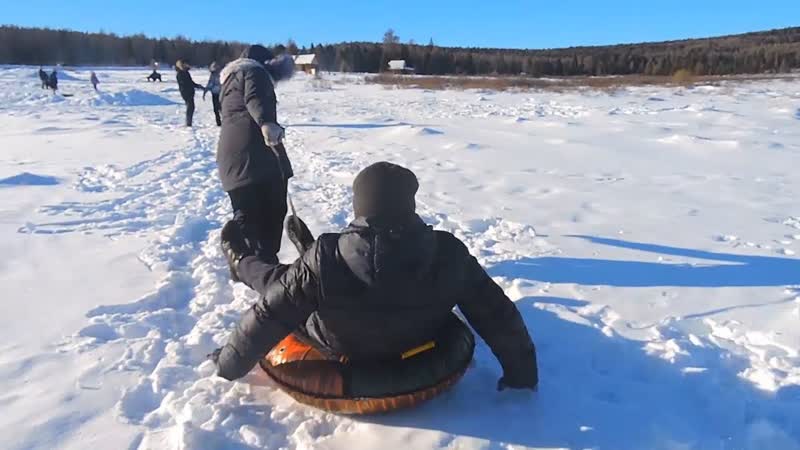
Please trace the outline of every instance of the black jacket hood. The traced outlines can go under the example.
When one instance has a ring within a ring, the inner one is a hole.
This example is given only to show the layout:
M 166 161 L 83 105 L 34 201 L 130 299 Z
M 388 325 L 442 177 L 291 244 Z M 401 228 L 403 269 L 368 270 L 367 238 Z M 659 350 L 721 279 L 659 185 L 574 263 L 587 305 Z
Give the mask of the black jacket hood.
M 431 227 L 426 224 L 415 214 L 392 225 L 383 225 L 364 218 L 356 218 L 341 235 L 338 244 L 340 255 L 355 276 L 369 286 L 389 286 L 399 283 L 406 283 L 420 280 L 428 273 L 433 262 L 436 251 L 436 238 Z

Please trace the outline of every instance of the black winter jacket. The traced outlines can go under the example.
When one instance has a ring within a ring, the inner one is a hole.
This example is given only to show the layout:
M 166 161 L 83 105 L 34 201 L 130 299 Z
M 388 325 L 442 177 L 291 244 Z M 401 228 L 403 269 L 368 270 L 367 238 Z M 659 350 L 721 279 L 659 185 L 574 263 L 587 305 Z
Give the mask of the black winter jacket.
M 248 58 L 240 58 L 226 65 L 221 74 L 222 89 L 220 94 L 222 123 L 217 152 L 217 161 L 219 174 L 224 190 L 228 192 L 237 188 L 253 184 L 265 183 L 281 177 L 281 163 L 286 178 L 293 176 L 291 165 L 281 144 L 276 150 L 281 160 L 266 144 L 260 127 L 267 123 L 277 123 L 276 110 L 276 99 L 273 82 L 263 64 Z
M 193 101 L 195 94 L 195 88 L 204 89 L 204 87 L 194 82 L 189 71 L 188 70 L 176 69 L 176 76 L 179 87 L 180 94 L 185 101 Z
M 299 328 L 325 349 L 352 359 L 376 359 L 396 357 L 402 352 L 431 340 L 451 315 L 452 308 L 457 305 L 470 324 L 487 343 L 502 365 L 506 376 L 538 382 L 535 348 L 520 314 L 513 303 L 487 274 L 461 241 L 448 232 L 434 231 L 416 215 L 403 226 L 390 231 L 371 226 L 363 219 L 358 219 L 341 234 L 323 234 L 300 259 L 289 265 L 271 265 L 249 255 L 241 261 L 237 273 L 242 280 L 262 295 L 262 299 L 246 313 L 221 351 L 218 361 L 219 375 L 230 380 L 242 377 L 273 347 L 289 333 Z

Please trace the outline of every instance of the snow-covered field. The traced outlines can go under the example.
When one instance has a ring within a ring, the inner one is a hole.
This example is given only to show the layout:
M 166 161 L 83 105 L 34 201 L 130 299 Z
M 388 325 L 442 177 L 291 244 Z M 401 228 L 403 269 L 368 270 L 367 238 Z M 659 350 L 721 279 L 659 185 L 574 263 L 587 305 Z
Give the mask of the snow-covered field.
M 417 409 L 380 417 L 346 418 L 297 405 L 254 370 L 244 382 L 230 383 L 214 377 L 205 355 L 223 342 L 229 328 L 256 297 L 243 286 L 229 283 L 217 232 L 231 212 L 216 178 L 214 156 L 217 134 L 209 102 L 199 101 L 195 129 L 181 127 L 183 108 L 171 72 L 164 71 L 164 84 L 146 83 L 147 70 L 99 69 L 101 94 L 92 93 L 87 71 L 68 70 L 60 88 L 74 97 L 55 97 L 39 89 L 35 68 L 0 67 L 0 203 L 0 449 L 250 449 L 539 448 L 656 449 L 800 449 L 800 125 L 800 79 L 689 88 L 629 88 L 614 92 L 518 93 L 394 90 L 359 83 L 360 77 L 327 76 L 323 83 L 299 77 L 279 88 L 279 114 L 288 129 L 287 143 L 297 176 L 291 184 L 298 210 L 316 233 L 341 229 L 351 217 L 351 181 L 361 167 L 385 159 L 411 167 L 420 177 L 419 212 L 431 224 L 459 235 L 518 305 L 539 348 L 541 382 L 538 393 L 495 392 L 500 369 L 483 342 L 467 375 L 451 392 Z M 283 260 L 297 256 L 285 241 Z M 195 69 L 195 81 L 205 82 L 205 72 Z

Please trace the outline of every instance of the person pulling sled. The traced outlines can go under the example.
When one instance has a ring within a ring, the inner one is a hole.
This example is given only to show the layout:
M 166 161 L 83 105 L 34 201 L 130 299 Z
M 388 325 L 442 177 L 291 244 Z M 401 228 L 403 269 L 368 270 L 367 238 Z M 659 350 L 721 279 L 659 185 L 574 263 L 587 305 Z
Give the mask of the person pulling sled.
M 274 89 L 276 82 L 290 78 L 294 69 L 293 61 L 289 57 L 275 59 L 271 51 L 260 45 L 252 45 L 245 49 L 240 58 L 226 65 L 220 75 L 221 128 L 216 157 L 222 188 L 228 193 L 234 215 L 234 222 L 248 241 L 256 254 L 265 261 L 277 262 L 277 254 L 280 249 L 283 225 L 283 221 L 287 213 L 287 182 L 293 175 L 293 169 L 283 144 L 284 130 L 279 124 L 276 111 L 277 103 Z

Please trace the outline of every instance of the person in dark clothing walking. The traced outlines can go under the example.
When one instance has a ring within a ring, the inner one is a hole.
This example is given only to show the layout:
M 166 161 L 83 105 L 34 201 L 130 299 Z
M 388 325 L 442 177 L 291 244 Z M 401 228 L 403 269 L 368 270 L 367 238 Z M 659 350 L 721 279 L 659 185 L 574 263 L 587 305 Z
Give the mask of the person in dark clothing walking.
M 58 79 L 57 70 L 53 69 L 48 78 L 48 84 L 49 88 L 53 90 L 54 93 L 56 93 L 58 89 Z
M 291 332 L 310 338 L 314 346 L 337 356 L 355 360 L 381 361 L 433 339 L 446 323 L 456 305 L 474 329 L 486 342 L 502 366 L 503 372 L 497 388 L 535 389 L 539 381 L 535 346 L 515 305 L 485 271 L 460 240 L 450 233 L 432 230 L 415 212 L 415 195 L 418 189 L 417 177 L 408 169 L 382 161 L 358 173 L 353 184 L 355 220 L 341 233 L 322 234 L 316 242 L 304 223 L 295 217 L 287 221 L 287 233 L 302 255 L 292 265 L 262 260 L 254 253 L 230 221 L 223 229 L 221 238 L 223 252 L 239 278 L 263 297 L 244 315 L 224 346 L 209 355 L 217 364 L 218 375 L 229 380 L 241 378 L 273 347 Z
M 90 78 L 90 82 L 91 82 L 95 91 L 98 91 L 98 89 L 97 85 L 99 84 L 99 80 L 95 72 L 93 71 L 92 70 Z
M 49 88 L 49 79 L 47 74 L 43 69 L 41 66 L 38 73 L 41 83 L 41 89 L 45 89 Z
M 287 180 L 294 174 L 283 144 L 284 129 L 278 123 L 276 108 L 277 102 L 274 90 L 276 82 L 290 77 L 294 69 L 292 58 L 273 59 L 273 54 L 264 46 L 254 45 L 245 49 L 240 58 L 226 65 L 220 75 L 221 129 L 217 152 L 217 161 L 222 187 L 229 195 L 234 214 L 234 220 L 257 254 L 265 260 L 277 262 L 276 254 L 280 249 L 283 225 L 287 210 L 286 200 Z
M 189 72 L 191 68 L 187 63 L 181 60 L 178 60 L 175 65 L 176 71 L 176 76 L 180 93 L 186 105 L 186 126 L 191 128 L 195 106 L 194 97 L 196 88 L 205 91 L 205 87 L 194 82 Z
M 221 126 L 220 107 L 220 93 L 221 89 L 220 76 L 220 69 L 215 61 L 209 66 L 209 79 L 204 91 L 203 97 L 204 101 L 207 92 L 211 92 L 213 109 L 217 126 Z

